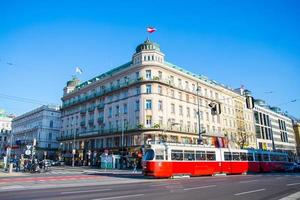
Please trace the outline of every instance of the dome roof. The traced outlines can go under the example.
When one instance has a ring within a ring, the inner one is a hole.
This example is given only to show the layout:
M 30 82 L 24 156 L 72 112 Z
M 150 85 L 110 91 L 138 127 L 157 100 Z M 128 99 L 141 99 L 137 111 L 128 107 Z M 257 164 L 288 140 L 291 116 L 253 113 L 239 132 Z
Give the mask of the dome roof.
M 143 41 L 145 42 L 141 44 L 136 47 L 136 53 L 138 53 L 142 51 L 153 50 L 160 51 L 160 47 L 159 44 L 155 43 L 150 41 L 149 38 L 145 41 Z
M 73 77 L 71 81 L 70 79 L 67 83 L 67 86 L 74 86 L 74 87 L 79 84 L 80 80 L 75 77 Z

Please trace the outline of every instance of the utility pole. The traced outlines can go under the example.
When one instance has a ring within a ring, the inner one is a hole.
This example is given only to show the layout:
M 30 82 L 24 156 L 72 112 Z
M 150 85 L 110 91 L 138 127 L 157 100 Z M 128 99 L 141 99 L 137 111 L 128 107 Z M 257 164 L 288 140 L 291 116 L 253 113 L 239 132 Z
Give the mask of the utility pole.
M 197 90 L 196 88 L 197 92 L 197 101 L 198 113 L 197 111 L 198 117 L 198 136 L 199 134 L 198 144 L 203 144 L 202 138 L 201 125 L 201 121 L 200 116 L 201 118 L 200 113 L 200 107 L 199 92 L 199 85 L 197 81 Z
M 73 143 L 72 156 L 72 167 L 76 166 L 75 165 L 75 155 L 76 151 L 75 146 L 76 135 L 76 131 L 74 131 Z

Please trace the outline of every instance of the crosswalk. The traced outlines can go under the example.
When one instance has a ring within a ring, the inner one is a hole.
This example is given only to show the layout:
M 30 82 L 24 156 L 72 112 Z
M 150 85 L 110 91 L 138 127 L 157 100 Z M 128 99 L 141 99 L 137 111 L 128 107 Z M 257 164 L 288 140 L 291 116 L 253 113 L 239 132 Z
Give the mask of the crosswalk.
M 83 172 L 79 171 L 54 171 L 50 170 L 50 171 L 45 172 L 45 174 L 58 175 L 62 175 L 77 174 L 83 174 Z

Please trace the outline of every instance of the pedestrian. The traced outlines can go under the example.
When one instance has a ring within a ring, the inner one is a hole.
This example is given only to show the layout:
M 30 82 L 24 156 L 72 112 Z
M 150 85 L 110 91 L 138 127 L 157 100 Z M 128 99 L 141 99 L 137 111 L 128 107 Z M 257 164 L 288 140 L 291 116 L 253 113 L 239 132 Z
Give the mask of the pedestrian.
M 137 162 L 135 158 L 133 161 L 133 173 L 137 173 Z
M 16 172 L 19 172 L 20 170 L 20 161 L 19 157 L 16 156 L 16 162 L 15 160 L 16 166 Z

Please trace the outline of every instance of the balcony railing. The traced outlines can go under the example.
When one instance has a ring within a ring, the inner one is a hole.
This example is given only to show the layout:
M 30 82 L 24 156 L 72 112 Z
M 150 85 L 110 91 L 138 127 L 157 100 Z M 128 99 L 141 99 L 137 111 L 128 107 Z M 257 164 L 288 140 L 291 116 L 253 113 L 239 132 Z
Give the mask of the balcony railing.
M 93 125 L 94 123 L 94 119 L 89 119 L 88 121 L 89 125 Z
M 103 124 L 104 120 L 104 118 L 103 117 L 99 117 L 97 120 L 99 124 Z
M 85 124 L 86 126 L 85 121 L 81 121 L 80 124 L 80 126 L 85 126 Z
M 95 110 L 95 106 L 92 106 L 88 108 L 88 110 L 89 112 L 93 112 Z
M 137 79 L 129 79 L 125 82 L 121 83 L 118 85 L 113 86 L 95 93 L 88 95 L 82 97 L 67 103 L 63 103 L 62 109 L 63 108 L 64 108 L 74 105 L 78 103 L 81 103 L 97 97 L 99 97 L 106 94 L 120 89 L 124 87 L 128 87 L 129 86 L 140 82 L 153 81 L 157 81 L 175 87 L 175 86 L 174 82 L 168 79 L 164 79 L 164 80 L 157 77 L 153 77 L 150 79 L 146 79 L 142 77 L 141 77 Z M 196 91 L 192 91 L 195 93 L 196 93 Z M 97 107 L 98 109 L 98 106 Z
M 105 105 L 104 103 L 101 103 L 97 105 L 97 109 L 99 110 L 103 110 Z

